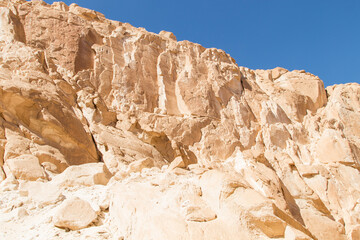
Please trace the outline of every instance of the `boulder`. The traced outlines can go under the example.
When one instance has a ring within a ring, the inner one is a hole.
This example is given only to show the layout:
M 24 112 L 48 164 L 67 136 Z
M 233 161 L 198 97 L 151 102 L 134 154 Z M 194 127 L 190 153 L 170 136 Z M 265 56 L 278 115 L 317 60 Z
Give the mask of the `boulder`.
M 61 173 L 53 178 L 52 182 L 63 187 L 84 186 L 90 186 L 98 184 L 105 185 L 107 184 L 112 175 L 108 171 L 104 163 L 91 163 L 75 166 L 71 166 Z
M 5 168 L 8 168 L 11 173 L 18 179 L 34 181 L 40 179 L 46 179 L 46 176 L 44 170 L 41 166 L 39 162 L 38 158 L 32 155 L 26 154 L 27 155 L 22 155 L 15 158 L 9 159 L 6 160 L 5 164 Z
M 56 227 L 69 229 L 72 230 L 77 230 L 85 228 L 97 219 L 97 214 L 88 202 L 77 197 L 73 197 L 64 201 L 56 210 L 56 212 L 53 217 L 53 223 Z
M 56 185 L 51 182 L 25 182 L 20 184 L 19 189 L 21 193 L 21 194 L 26 196 L 36 203 L 44 206 L 48 205 L 55 204 L 65 198 L 63 194 L 61 193 L 61 189 Z
M 360 209 L 360 86 L 357 82 L 325 87 L 318 77 L 303 70 L 289 71 L 279 67 L 267 70 L 254 70 L 239 66 L 233 58 L 223 50 L 205 47 L 188 41 L 177 41 L 173 33 L 164 30 L 157 34 L 128 24 L 106 19 L 101 13 L 73 4 L 58 3 L 48 4 L 44 1 L 0 0 L 0 192 L 0 199 L 1 239 L 79 239 L 83 238 L 136 239 L 313 239 L 359 239 Z M 99 214 L 98 225 L 89 229 L 69 232 L 57 229 L 51 223 L 52 209 L 63 200 L 65 195 L 71 198 L 63 203 L 54 219 L 55 225 L 67 229 L 78 229 L 89 226 Z M 90 202 L 84 201 L 70 196 L 78 196 Z

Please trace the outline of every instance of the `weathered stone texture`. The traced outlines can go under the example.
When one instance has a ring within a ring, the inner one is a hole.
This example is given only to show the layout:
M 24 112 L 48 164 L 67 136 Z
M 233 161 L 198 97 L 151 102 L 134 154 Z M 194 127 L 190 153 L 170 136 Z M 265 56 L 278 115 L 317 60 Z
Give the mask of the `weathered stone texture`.
M 0 0 L 0 199 L 1 239 L 33 238 L 38 239 L 184 239 L 350 239 L 357 240 L 360 235 L 360 85 L 355 83 L 331 86 L 326 88 L 318 77 L 304 71 L 291 71 L 281 68 L 269 70 L 253 70 L 239 66 L 230 55 L 219 49 L 208 49 L 188 41 L 178 41 L 173 33 L 165 31 L 155 34 L 129 24 L 108 20 L 102 14 L 73 4 L 69 6 L 60 2 L 50 5 L 40 1 Z M 61 229 L 78 230 L 67 232 Z

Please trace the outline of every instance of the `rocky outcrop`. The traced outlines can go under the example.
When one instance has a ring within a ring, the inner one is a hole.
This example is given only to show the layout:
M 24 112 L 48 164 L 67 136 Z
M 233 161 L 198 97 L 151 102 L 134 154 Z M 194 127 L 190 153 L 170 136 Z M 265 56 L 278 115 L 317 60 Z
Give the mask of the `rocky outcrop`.
M 360 130 L 360 85 L 355 83 L 326 87 L 318 77 L 304 71 L 291 71 L 281 68 L 269 70 L 253 70 L 240 66 L 224 51 L 185 41 L 178 41 L 172 33 L 164 31 L 157 34 L 127 24 L 109 20 L 99 13 L 73 4 L 68 6 L 60 2 L 50 5 L 41 1 L 1 0 L 0 5 L 0 217 L 2 228 L 0 239 L 32 238 L 41 239 L 57 238 L 116 239 L 259 239 L 358 239 L 360 231 L 359 184 Z

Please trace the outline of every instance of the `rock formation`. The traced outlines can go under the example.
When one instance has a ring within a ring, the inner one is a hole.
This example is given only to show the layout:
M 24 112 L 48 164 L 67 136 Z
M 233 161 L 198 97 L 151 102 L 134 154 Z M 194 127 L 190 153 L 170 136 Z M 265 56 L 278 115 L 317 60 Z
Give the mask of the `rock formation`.
M 288 71 L 282 68 L 267 70 L 253 70 L 240 66 L 224 51 L 185 41 L 177 41 L 173 33 L 163 31 L 157 34 L 127 24 L 109 20 L 99 13 L 73 4 L 69 6 L 59 2 L 50 5 L 40 1 L 0 0 L 0 239 L 7 239 L 230 239 L 314 239 L 323 240 L 360 239 L 360 85 L 356 83 L 332 86 L 325 89 L 322 80 L 306 71 Z

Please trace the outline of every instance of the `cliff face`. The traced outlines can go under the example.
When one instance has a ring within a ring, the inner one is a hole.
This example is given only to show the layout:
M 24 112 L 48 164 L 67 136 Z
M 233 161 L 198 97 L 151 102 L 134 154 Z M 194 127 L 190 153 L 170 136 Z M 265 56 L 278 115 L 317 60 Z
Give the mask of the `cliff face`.
M 238 66 L 234 60 L 222 50 L 205 48 L 200 45 L 186 41 L 178 42 L 172 33 L 163 31 L 157 34 L 123 23 L 108 20 L 100 13 L 71 4 L 57 3 L 49 5 L 41 1 L 1 0 L 0 6 L 0 219 L 3 230 L 0 235 L 4 239 L 16 239 L 22 236 L 38 239 L 72 239 L 82 237 L 86 239 L 325 239 L 360 239 L 360 164 L 360 84 L 333 85 L 325 90 L 322 80 L 306 71 L 290 71 L 280 68 L 269 70 L 253 70 Z

